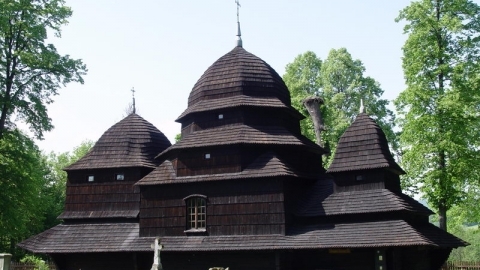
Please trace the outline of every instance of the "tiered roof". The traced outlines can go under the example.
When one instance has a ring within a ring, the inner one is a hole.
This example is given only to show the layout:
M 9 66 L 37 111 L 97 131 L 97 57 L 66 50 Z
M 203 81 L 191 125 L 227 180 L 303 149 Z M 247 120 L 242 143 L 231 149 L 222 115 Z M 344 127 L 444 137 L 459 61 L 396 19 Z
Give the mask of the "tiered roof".
M 399 165 L 395 161 L 389 149 L 388 142 L 384 133 L 377 123 L 365 113 L 360 113 L 352 124 L 340 138 L 332 163 L 326 173 L 331 173 L 370 169 L 378 169 L 382 168 L 389 169 L 399 174 L 405 173 Z
M 205 181 L 231 180 L 236 179 L 245 179 L 269 177 L 300 177 L 314 179 L 318 177 L 318 173 L 307 173 L 299 172 L 295 170 L 273 152 L 270 151 L 260 156 L 240 172 L 232 173 L 212 174 L 189 176 L 176 176 L 175 169 L 170 161 L 165 161 L 152 172 L 136 183 L 136 185 L 151 185 L 177 183 L 202 182 Z
M 383 189 L 363 190 L 333 193 L 333 183 L 328 180 L 323 181 L 319 181 L 312 186 L 300 202 L 295 212 L 296 216 L 307 217 L 331 216 L 355 214 L 378 213 L 383 213 L 399 211 L 406 211 L 412 213 L 424 215 L 428 216 L 435 213 L 414 199 L 404 194 L 399 193 L 395 193 L 387 189 Z
M 392 220 L 389 221 L 341 223 L 337 224 L 323 224 L 291 228 L 286 235 L 242 235 L 220 236 L 188 236 L 162 237 L 160 241 L 164 247 L 162 251 L 238 251 L 271 250 L 313 249 L 346 248 L 399 247 L 403 246 L 458 247 L 469 244 L 463 241 L 431 224 L 413 225 L 401 220 Z M 139 237 L 139 225 L 135 223 L 114 223 L 110 224 L 95 224 L 59 225 L 42 233 L 22 242 L 18 246 L 37 253 L 75 253 L 137 251 L 152 251 L 150 246 L 154 239 L 153 237 Z
M 66 171 L 88 169 L 120 168 L 121 167 L 145 167 L 154 168 L 157 164 L 153 158 L 172 144 L 165 136 L 165 135 L 150 123 L 135 113 L 132 113 L 111 127 L 101 136 L 89 153 L 79 160 L 71 165 L 65 168 Z
M 307 147 L 313 151 L 319 153 L 323 153 L 323 149 L 303 136 L 293 134 L 284 127 L 276 126 L 251 126 L 240 124 L 235 125 L 229 125 L 197 131 L 187 136 L 158 155 L 159 157 L 164 155 L 165 153 L 175 151 L 173 150 L 189 149 L 212 146 L 222 146 L 240 144 L 269 145 L 278 145 L 302 147 Z

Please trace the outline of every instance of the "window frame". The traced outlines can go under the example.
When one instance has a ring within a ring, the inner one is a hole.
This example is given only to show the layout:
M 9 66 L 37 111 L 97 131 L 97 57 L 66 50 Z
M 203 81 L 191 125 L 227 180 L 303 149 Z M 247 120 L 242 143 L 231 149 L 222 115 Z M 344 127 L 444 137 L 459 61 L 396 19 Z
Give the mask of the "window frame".
M 206 232 L 207 222 L 207 196 L 198 194 L 194 194 L 184 198 L 185 206 L 186 219 L 185 220 L 185 232 Z

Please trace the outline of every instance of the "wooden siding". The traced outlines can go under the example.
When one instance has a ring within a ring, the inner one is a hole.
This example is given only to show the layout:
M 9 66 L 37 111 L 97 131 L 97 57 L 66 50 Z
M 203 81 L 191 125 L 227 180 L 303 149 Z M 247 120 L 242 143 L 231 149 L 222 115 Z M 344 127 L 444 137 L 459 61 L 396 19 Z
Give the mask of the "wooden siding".
M 186 207 L 183 198 L 193 194 L 201 194 L 207 196 L 207 226 L 206 233 L 210 235 L 266 234 L 285 234 L 285 224 L 282 187 L 281 181 L 268 181 L 248 180 L 223 182 L 197 183 L 186 185 L 169 185 L 142 187 L 142 193 L 140 219 L 140 236 L 176 236 L 185 235 L 186 217 Z
M 132 185 L 136 182 L 123 182 L 84 184 L 68 185 L 65 206 L 65 211 L 104 211 L 137 210 L 139 209 L 140 196 L 137 188 Z
M 238 147 L 221 148 L 215 147 L 217 148 L 203 149 L 195 149 L 182 152 L 173 163 L 176 170 L 176 174 L 178 177 L 187 176 L 211 174 L 241 172 L 241 155 Z M 206 160 L 205 155 L 206 153 L 210 154 L 210 158 Z
M 195 114 L 182 121 L 182 137 L 187 136 L 191 133 L 196 131 L 228 125 L 235 124 L 243 124 L 257 126 L 282 126 L 294 134 L 300 135 L 300 130 L 299 119 L 293 116 L 289 111 L 284 108 L 266 108 L 246 107 L 232 108 L 221 110 L 204 112 Z M 218 119 L 219 114 L 223 114 L 223 119 Z
M 372 169 L 370 170 L 361 170 L 333 173 L 335 185 L 334 186 L 334 192 L 341 192 L 358 191 L 376 189 L 388 189 L 393 192 L 397 193 L 401 192 L 399 176 L 385 169 Z M 357 180 L 357 177 L 362 177 L 362 180 Z
M 117 168 L 113 169 L 108 169 L 86 170 L 81 170 L 67 171 L 68 176 L 68 180 L 67 185 L 72 184 L 86 184 L 109 183 L 117 183 L 135 181 L 139 180 L 153 170 L 153 168 Z M 116 174 L 124 174 L 124 180 L 116 180 Z M 88 182 L 88 176 L 94 175 L 94 182 Z

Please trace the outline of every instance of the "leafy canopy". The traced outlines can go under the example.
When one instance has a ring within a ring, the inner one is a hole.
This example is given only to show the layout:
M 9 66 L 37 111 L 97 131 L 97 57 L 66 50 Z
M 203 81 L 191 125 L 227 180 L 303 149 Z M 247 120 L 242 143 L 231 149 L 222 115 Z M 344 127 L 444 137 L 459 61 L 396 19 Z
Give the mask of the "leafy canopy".
M 42 211 L 44 207 L 42 198 L 44 194 L 42 193 L 45 182 L 45 177 L 48 171 L 44 161 L 38 148 L 30 138 L 18 130 L 4 132 L 4 137 L 0 142 L 0 210 L 0 249 L 7 251 L 10 245 L 10 242 L 28 236 L 42 228 L 43 218 Z
M 469 190 L 479 189 L 478 170 L 480 163 L 479 148 L 480 125 L 479 116 L 480 102 L 479 81 L 480 7 L 469 0 L 420 0 L 412 3 L 400 12 L 397 21 L 406 21 L 404 31 L 409 36 L 403 48 L 403 66 L 407 87 L 394 102 L 400 117 L 399 124 L 402 129 L 400 140 L 402 152 L 402 164 L 408 175 L 404 180 L 410 188 L 418 187 L 430 204 L 438 210 L 440 217 L 440 227 L 446 229 L 446 212 L 454 205 L 466 200 Z
M 65 6 L 63 0 L 0 0 L 0 140 L 9 125 L 13 125 L 14 120 L 18 120 L 27 124 L 39 140 L 43 137 L 43 132 L 53 129 L 51 120 L 48 116 L 46 105 L 52 102 L 52 97 L 58 94 L 59 88 L 71 82 L 78 82 L 83 83 L 82 75 L 86 74 L 86 67 L 81 60 L 71 59 L 69 55 L 60 55 L 52 44 L 46 44 L 47 33 L 52 31 L 55 36 L 60 37 L 60 27 L 67 24 L 67 20 L 72 14 L 71 8 Z
M 339 139 L 346 129 L 353 121 L 359 112 L 360 100 L 364 101 L 368 114 L 372 116 L 382 128 L 394 149 L 396 148 L 396 137 L 393 131 L 394 123 L 394 114 L 387 109 L 388 101 L 381 98 L 383 91 L 377 81 L 370 77 L 364 75 L 365 68 L 360 60 L 354 60 L 348 51 L 344 47 L 337 50 L 332 49 L 327 57 L 323 62 L 314 52 L 309 51 L 296 57 L 292 63 L 288 64 L 283 78 L 291 93 L 292 105 L 306 116 L 308 113 L 302 104 L 302 100 L 310 96 L 320 96 L 324 101 L 324 105 L 320 107 L 326 130 L 322 134 L 322 139 L 327 149 L 331 151 L 331 155 L 324 161 L 327 166 L 331 163 Z M 301 123 L 302 134 L 314 141 L 315 135 L 311 118 L 307 117 Z

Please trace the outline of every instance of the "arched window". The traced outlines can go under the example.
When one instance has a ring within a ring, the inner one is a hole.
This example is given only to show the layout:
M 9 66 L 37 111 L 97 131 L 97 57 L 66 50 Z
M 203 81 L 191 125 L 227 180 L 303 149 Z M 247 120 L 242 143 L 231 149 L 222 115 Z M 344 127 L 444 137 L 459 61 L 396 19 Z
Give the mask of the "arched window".
M 185 198 L 186 206 L 186 211 L 187 219 L 186 230 L 206 230 L 206 196 L 200 195 L 192 195 Z

